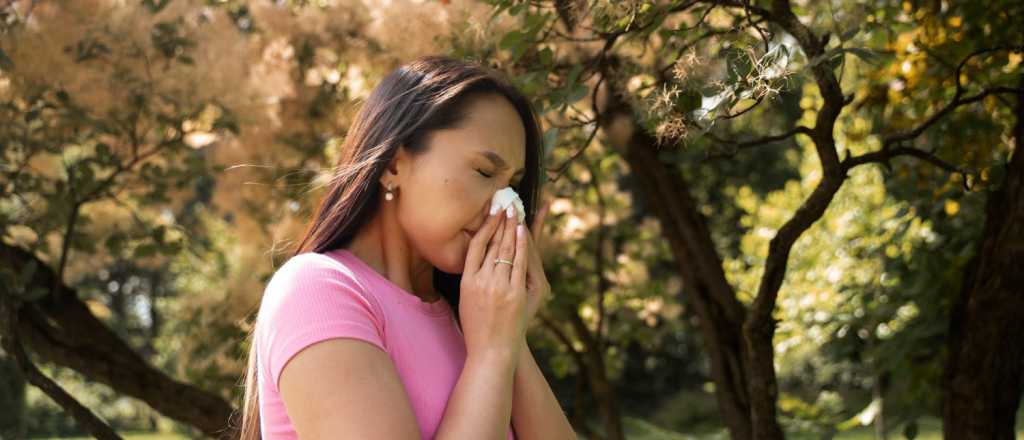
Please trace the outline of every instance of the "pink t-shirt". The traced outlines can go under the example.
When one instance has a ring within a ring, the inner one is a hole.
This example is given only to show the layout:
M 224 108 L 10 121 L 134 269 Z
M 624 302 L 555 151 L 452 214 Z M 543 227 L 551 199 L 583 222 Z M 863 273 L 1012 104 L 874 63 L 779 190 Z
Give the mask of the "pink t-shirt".
M 346 249 L 337 249 L 320 254 L 311 252 L 294 256 L 278 268 L 266 286 L 258 314 L 254 338 L 257 354 L 260 424 L 263 439 L 298 439 L 279 393 L 278 380 L 285 364 L 303 348 L 327 339 L 347 337 L 366 341 L 385 351 L 394 363 L 410 399 L 423 439 L 432 439 L 441 422 L 448 399 L 461 373 L 466 357 L 464 340 L 454 320 L 450 306 L 442 299 L 428 304 L 396 285 Z M 345 365 L 338 365 L 338 374 L 345 374 Z M 515 439 L 510 425 L 507 438 Z

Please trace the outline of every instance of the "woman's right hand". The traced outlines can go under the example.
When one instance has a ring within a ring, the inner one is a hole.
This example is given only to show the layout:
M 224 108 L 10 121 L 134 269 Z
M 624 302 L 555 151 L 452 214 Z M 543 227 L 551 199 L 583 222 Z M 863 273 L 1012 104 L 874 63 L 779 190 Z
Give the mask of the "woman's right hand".
M 485 355 L 489 353 L 516 355 L 526 332 L 528 323 L 526 278 L 528 249 L 525 237 L 517 237 L 517 221 L 513 207 L 513 218 L 508 218 L 506 210 L 500 210 L 495 214 L 491 215 L 470 241 L 460 286 L 459 315 L 468 355 Z M 513 261 L 513 265 L 494 262 L 498 258 Z M 520 229 L 525 233 L 525 226 Z

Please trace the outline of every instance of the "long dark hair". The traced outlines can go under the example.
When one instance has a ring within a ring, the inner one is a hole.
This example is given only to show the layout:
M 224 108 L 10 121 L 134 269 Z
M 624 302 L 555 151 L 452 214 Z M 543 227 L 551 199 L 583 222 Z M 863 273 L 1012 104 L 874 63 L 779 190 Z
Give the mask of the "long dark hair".
M 293 256 L 307 252 L 320 253 L 347 246 L 361 227 L 376 214 L 379 208 L 381 187 L 379 179 L 401 146 L 413 156 L 427 152 L 427 138 L 432 131 L 456 127 L 467 116 L 468 100 L 472 96 L 492 94 L 506 98 L 517 110 L 525 129 L 525 172 L 516 190 L 522 199 L 526 213 L 526 225 L 533 223 L 542 182 L 542 138 L 536 115 L 529 101 L 497 71 L 472 61 L 459 60 L 444 56 L 424 56 L 411 61 L 395 69 L 377 85 L 359 111 L 346 137 L 325 196 Z M 240 434 L 240 440 L 255 440 L 260 438 L 258 395 L 256 372 L 256 349 L 251 331 Z M 458 323 L 458 308 L 461 274 L 450 274 L 435 269 L 433 273 L 433 286 L 450 305 Z

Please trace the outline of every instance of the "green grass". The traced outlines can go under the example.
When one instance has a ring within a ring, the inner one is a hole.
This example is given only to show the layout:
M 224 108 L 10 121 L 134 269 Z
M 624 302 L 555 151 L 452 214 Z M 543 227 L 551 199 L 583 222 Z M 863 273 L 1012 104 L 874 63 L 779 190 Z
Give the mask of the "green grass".
M 918 434 L 915 440 L 942 440 L 942 421 L 937 418 L 926 417 L 918 420 Z M 863 426 L 852 430 L 842 432 L 834 438 L 837 440 L 875 440 L 874 428 L 870 426 Z M 901 431 L 896 431 L 889 434 L 888 438 L 893 439 L 904 439 Z
M 633 440 L 729 440 L 726 431 L 708 434 L 687 434 L 670 431 L 640 419 L 629 417 L 624 417 L 624 427 L 626 438 Z M 918 420 L 918 434 L 915 440 L 942 440 L 942 422 L 939 418 L 926 417 Z M 874 430 L 873 426 L 864 426 L 838 433 L 833 440 L 875 440 Z M 898 430 L 891 430 L 887 438 L 891 440 L 903 440 L 902 432 Z M 788 434 L 786 438 L 794 440 L 817 439 L 821 437 L 804 437 L 797 434 Z M 1017 427 L 1017 439 L 1024 439 L 1024 426 L 1018 422 Z M 597 432 L 603 432 L 600 426 L 592 423 L 591 428 Z M 1024 407 L 1020 413 L 1024 415 Z

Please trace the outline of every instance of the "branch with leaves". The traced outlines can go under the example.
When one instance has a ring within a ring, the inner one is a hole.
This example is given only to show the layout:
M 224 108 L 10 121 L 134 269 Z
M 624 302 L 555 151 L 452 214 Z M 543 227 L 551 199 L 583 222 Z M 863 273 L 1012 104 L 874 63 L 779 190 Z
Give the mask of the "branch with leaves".
M 913 141 L 941 120 L 951 114 L 960 107 L 981 101 L 987 97 L 1003 94 L 1015 95 L 1024 92 L 1022 89 L 1008 86 L 990 86 L 973 95 L 966 95 L 966 87 L 961 80 L 963 67 L 973 58 L 988 53 L 1004 50 L 1017 53 L 1024 52 L 1024 46 L 1001 46 L 977 50 L 964 57 L 958 64 L 954 72 L 955 90 L 954 95 L 948 103 L 911 129 L 885 136 L 880 150 L 846 158 L 841 162 L 844 172 L 865 163 L 880 163 L 892 170 L 890 160 L 895 157 L 904 156 L 915 157 L 946 171 L 962 175 L 964 188 L 970 191 L 968 176 L 976 174 L 976 170 L 951 163 L 936 156 L 934 150 L 928 151 L 904 145 Z

